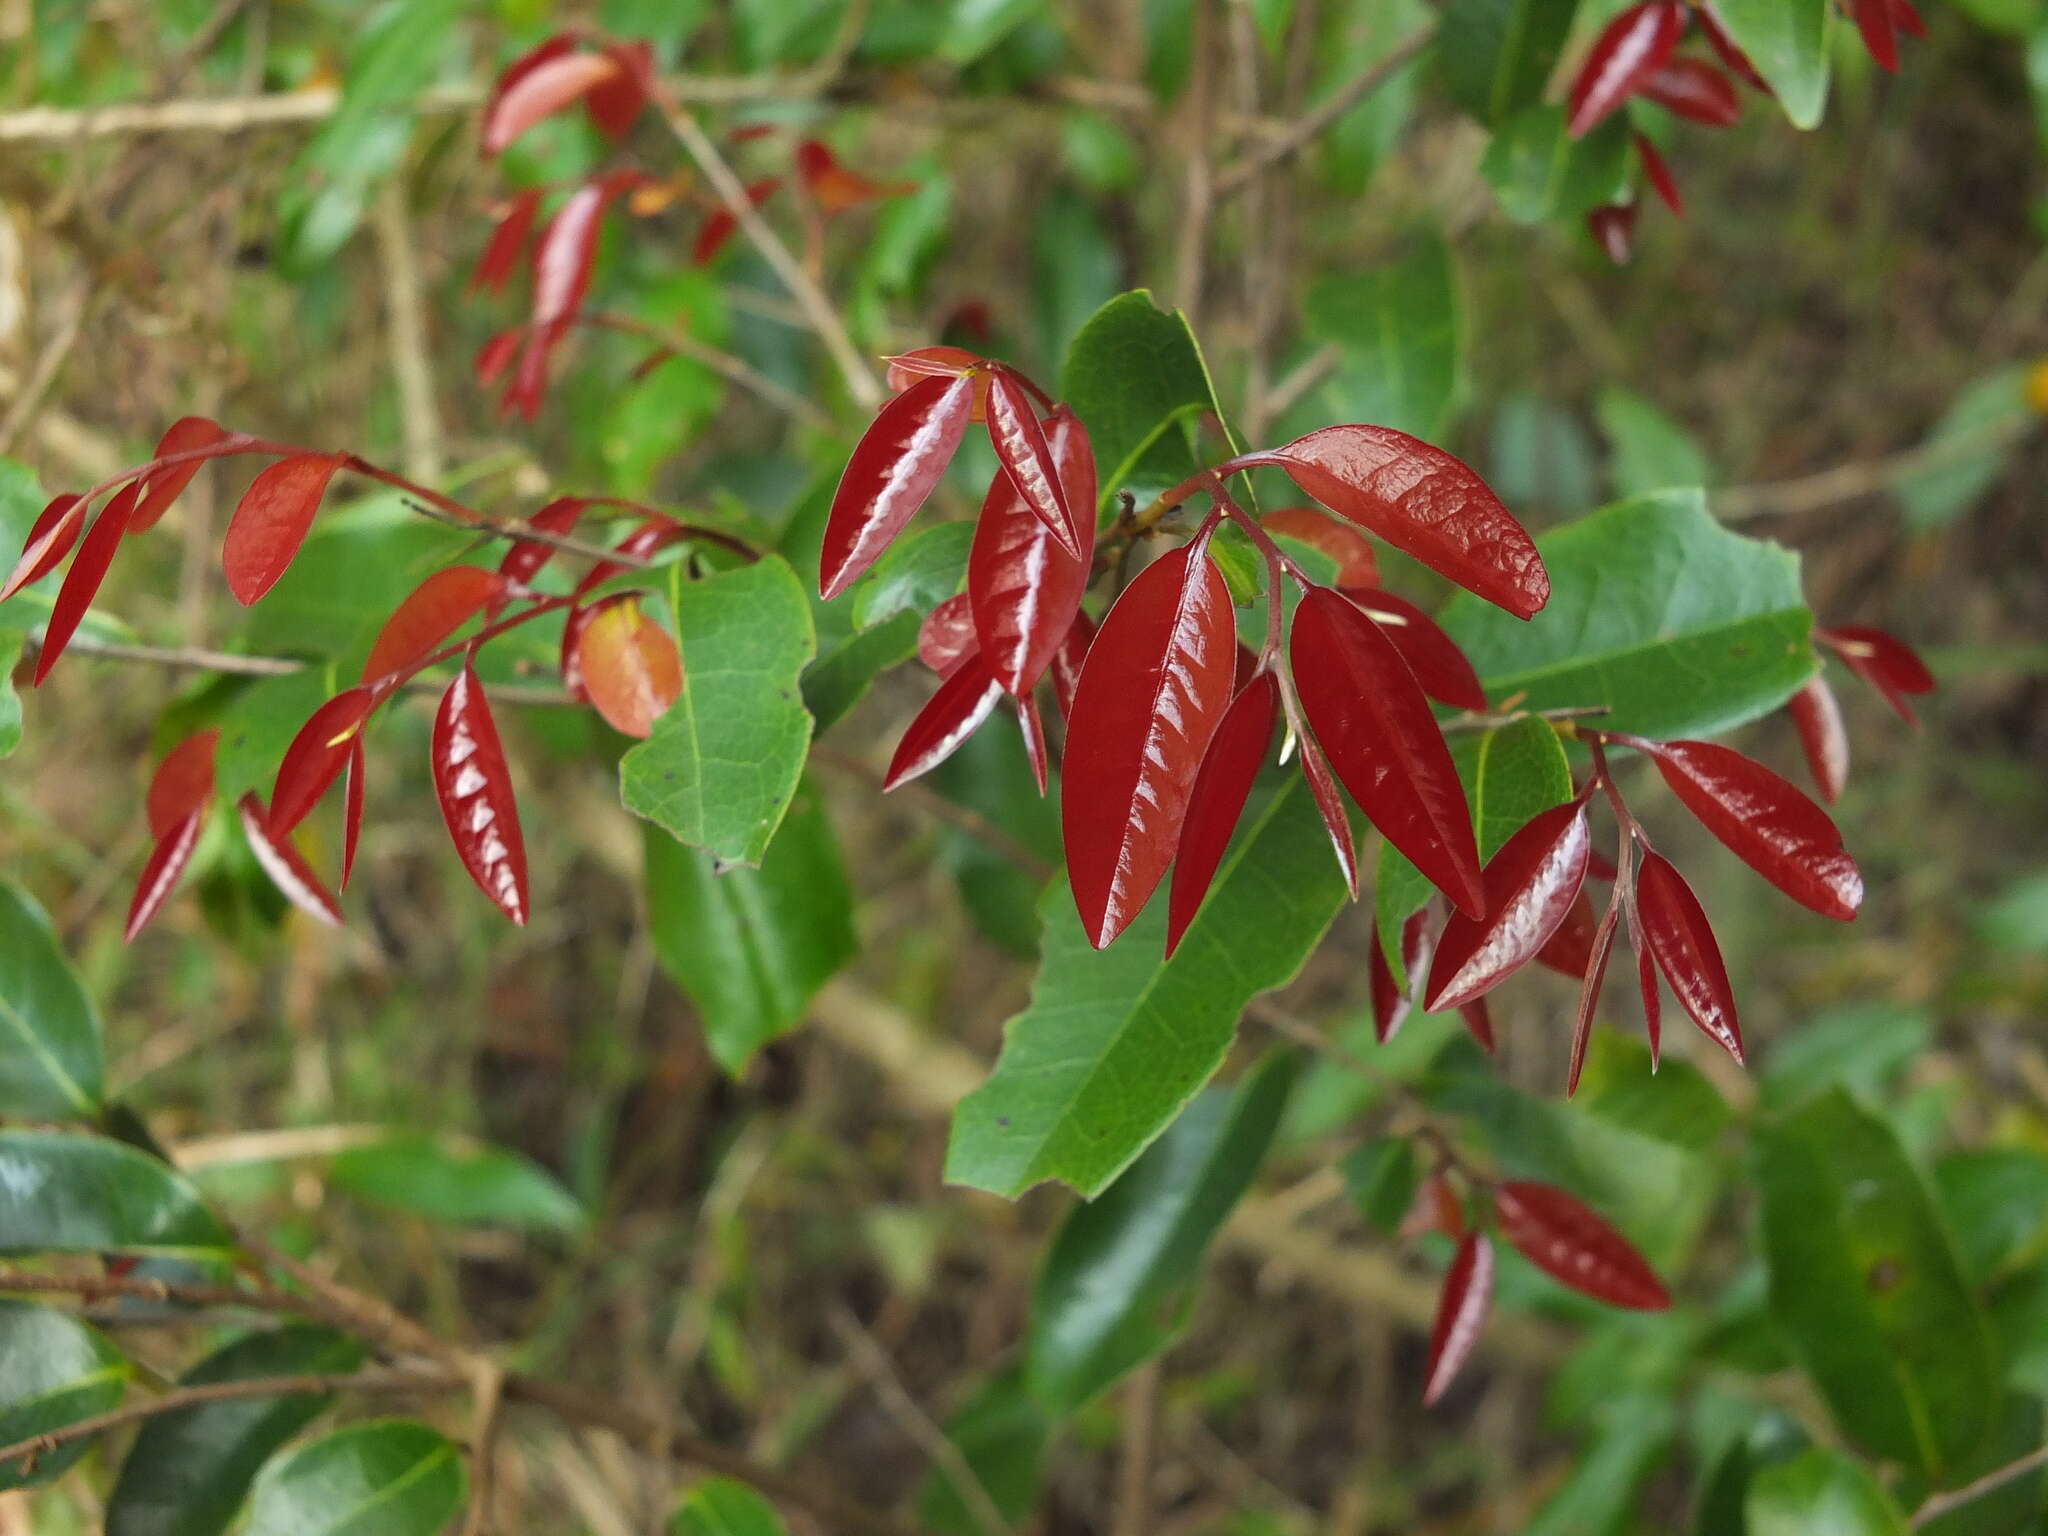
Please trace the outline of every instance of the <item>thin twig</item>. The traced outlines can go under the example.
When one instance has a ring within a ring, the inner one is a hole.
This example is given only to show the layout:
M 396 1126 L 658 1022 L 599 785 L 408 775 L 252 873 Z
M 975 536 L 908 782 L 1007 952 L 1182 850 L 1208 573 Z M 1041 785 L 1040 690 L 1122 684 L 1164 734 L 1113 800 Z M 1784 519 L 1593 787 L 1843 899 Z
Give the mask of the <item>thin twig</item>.
M 2019 1478 L 2048 1464 L 2048 1444 L 1955 1489 L 1929 1496 L 1912 1514 L 1908 1523 L 1912 1529 L 1920 1529 L 1953 1510 L 1991 1493 Z
M 420 481 L 438 481 L 443 468 L 442 441 L 431 352 L 427 338 L 426 311 L 403 175 L 386 178 L 376 197 L 372 222 L 384 282 L 389 347 L 398 400 L 407 476 Z
M 1116 1502 L 1111 1536 L 1147 1536 L 1151 1528 L 1154 1447 L 1161 1369 L 1156 1357 L 1135 1372 L 1122 1393 L 1123 1443 L 1118 1469 Z
M 1794 479 L 1735 487 L 1709 493 L 1714 511 L 1723 522 L 1767 516 L 1794 516 L 1848 500 L 1889 490 L 1906 480 L 1973 455 L 2009 448 L 2039 425 L 2031 416 L 2001 420 L 1978 428 L 1928 440 L 1912 448 L 1878 459 L 1855 461 Z
M 506 1374 L 495 1362 L 484 1359 L 474 1374 L 472 1384 L 474 1414 L 469 1502 L 461 1530 L 463 1536 L 484 1536 L 489 1528 L 490 1512 L 495 1486 L 496 1452 Z
M 915 804 L 939 820 L 946 821 L 987 845 L 991 850 L 1011 860 L 1030 877 L 1043 882 L 1055 874 L 1055 866 L 981 814 L 944 797 L 916 779 L 899 785 L 891 792 Z M 813 744 L 809 761 L 858 779 L 880 790 L 885 776 L 864 760 L 834 748 Z
M 1269 387 L 1263 401 L 1263 421 L 1268 423 L 1281 418 L 1306 394 L 1324 381 L 1343 362 L 1343 349 L 1332 342 L 1320 347 Z M 1252 440 L 1261 442 L 1265 436 L 1261 431 Z
M 583 324 L 641 337 L 663 349 L 703 365 L 805 425 L 825 431 L 833 430 L 833 420 L 811 401 L 758 371 L 739 357 L 712 346 L 676 328 L 662 326 L 627 315 L 604 312 L 586 312 L 579 317 Z

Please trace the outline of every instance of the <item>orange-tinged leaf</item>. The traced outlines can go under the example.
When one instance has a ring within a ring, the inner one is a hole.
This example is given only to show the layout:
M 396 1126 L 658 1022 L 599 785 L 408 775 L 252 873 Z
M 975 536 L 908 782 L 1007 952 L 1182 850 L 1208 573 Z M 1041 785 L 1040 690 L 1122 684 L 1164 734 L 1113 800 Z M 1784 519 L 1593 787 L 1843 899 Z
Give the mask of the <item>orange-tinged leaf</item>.
M 827 145 L 816 139 L 805 139 L 797 145 L 794 158 L 798 174 L 811 198 L 825 215 L 830 216 L 867 202 L 889 197 L 905 195 L 916 190 L 916 184 L 905 181 L 876 181 L 844 166 Z
M 230 591 L 244 607 L 255 603 L 280 579 L 302 546 L 329 483 L 345 459 L 341 454 L 303 454 L 285 458 L 257 475 L 236 508 L 224 541 L 223 564 Z
M 431 573 L 391 614 L 376 637 L 360 677 L 364 683 L 378 683 L 410 669 L 430 654 L 456 630 L 501 596 L 507 580 L 501 572 L 475 566 L 455 565 Z
M 582 629 L 578 644 L 580 681 L 592 705 L 607 722 L 624 735 L 644 739 L 650 735 L 654 723 L 673 704 L 682 691 L 684 676 L 682 656 L 671 633 L 647 615 L 638 599 L 626 595 L 604 603 Z

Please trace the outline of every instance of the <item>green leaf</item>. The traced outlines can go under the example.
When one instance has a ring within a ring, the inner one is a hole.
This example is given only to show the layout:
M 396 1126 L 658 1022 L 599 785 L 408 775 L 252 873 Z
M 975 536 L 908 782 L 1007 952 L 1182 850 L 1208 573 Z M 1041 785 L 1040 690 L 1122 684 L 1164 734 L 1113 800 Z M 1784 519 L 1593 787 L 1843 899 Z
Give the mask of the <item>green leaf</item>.
M 231 802 L 252 789 L 267 803 L 282 757 L 303 724 L 334 691 L 328 685 L 329 668 L 315 667 L 297 673 L 258 679 L 236 689 L 222 709 L 217 722 L 221 734 L 216 749 L 216 798 Z
M 746 1484 L 730 1478 L 712 1478 L 697 1485 L 672 1513 L 668 1528 L 671 1536 L 787 1536 L 787 1528 L 768 1501 Z
M 1087 427 L 1101 475 L 1102 505 L 1107 506 L 1118 491 L 1127 489 L 1142 500 L 1184 480 L 1205 467 L 1199 449 L 1202 414 L 1221 416 L 1208 370 L 1183 315 L 1158 310 L 1148 289 L 1123 294 L 1103 306 L 1076 335 L 1061 370 L 1060 395 Z
M 1637 1492 L 1670 1448 L 1676 1416 L 1668 1400 L 1639 1393 L 1610 1403 L 1592 1440 L 1578 1455 L 1566 1480 L 1542 1505 L 1521 1536 L 1602 1536 L 1630 1529 L 1626 1523 Z
M 183 1174 L 120 1142 L 89 1136 L 23 1131 L 0 1131 L 0 1253 L 115 1251 L 219 1251 L 231 1246 L 231 1238 Z
M 131 1369 L 114 1346 L 93 1328 L 53 1308 L 12 1300 L 0 1300 L 0 1445 L 10 1445 L 108 1411 L 119 1404 Z M 33 1474 L 24 1475 L 19 1460 L 0 1467 L 0 1490 L 45 1484 L 59 1477 L 92 1445 L 90 1439 L 80 1439 L 38 1457 Z
M 386 618 L 424 578 L 471 546 L 472 536 L 422 517 L 395 495 L 379 495 L 322 513 L 293 564 L 259 604 L 250 610 L 241 632 L 252 650 L 264 653 L 314 657 L 360 664 Z
M 824 733 L 862 700 L 880 672 L 909 660 L 916 654 L 921 618 L 916 612 L 904 611 L 877 626 L 846 635 L 831 643 L 821 639 L 819 656 L 807 666 L 800 679 L 803 703 L 814 719 L 816 734 Z
M 1420 239 L 1402 260 L 1361 274 L 1323 278 L 1310 288 L 1305 304 L 1309 331 L 1323 341 L 1334 341 L 1346 352 L 1344 367 L 1317 392 L 1323 412 L 1309 427 L 1334 419 L 1381 424 L 1428 440 L 1441 434 L 1461 385 L 1464 323 L 1452 255 L 1444 240 L 1432 233 Z
M 1975 912 L 1971 925 L 1976 936 L 1998 953 L 2011 956 L 2048 955 L 2048 870 L 2035 870 L 2011 881 Z
M 1524 718 L 1497 729 L 1454 737 L 1451 751 L 1470 805 L 1482 861 L 1491 857 L 1511 836 L 1536 815 L 1571 798 L 1573 792 L 1569 763 L 1555 729 L 1539 718 Z M 1406 919 L 1425 904 L 1434 888 L 1403 854 L 1382 840 L 1374 885 L 1375 917 L 1383 948 L 1398 987 L 1407 987 L 1400 935 Z
M 1534 106 L 1517 113 L 1498 128 L 1481 162 L 1481 172 L 1493 188 L 1508 219 L 1530 225 L 1579 216 L 1614 199 L 1625 186 L 1630 139 L 1625 114 L 1616 114 L 1582 139 L 1574 140 L 1566 134 L 1566 114 L 1561 106 Z
M 459 1226 L 499 1227 L 542 1232 L 574 1232 L 588 1220 L 582 1206 L 551 1174 L 520 1153 L 450 1134 L 407 1133 L 337 1153 L 328 1170 L 328 1183 L 361 1199 Z
M 390 1419 L 358 1423 L 296 1448 L 268 1462 L 255 1482 L 244 1536 L 436 1536 L 462 1506 L 466 1485 L 465 1465 L 457 1448 L 438 1432 L 418 1422 Z
M 1762 1062 L 1759 1099 L 1765 1110 L 1787 1109 L 1839 1085 L 1858 1097 L 1871 1098 L 1913 1061 L 1924 1055 L 1931 1046 L 1932 1024 L 1926 1012 L 1886 999 L 1840 1005 L 1772 1043 Z
M 1773 1313 L 1848 1436 L 1873 1453 L 1918 1465 L 1936 1476 L 1974 1448 L 1997 1398 L 1997 1377 L 1988 1330 L 1924 1184 L 1890 1129 L 1837 1089 L 1758 1131 L 1754 1137 L 1762 1198 L 1762 1229 Z
M 1829 85 L 1828 41 L 1833 8 L 1829 0 L 1717 0 L 1716 10 L 1732 39 L 1741 47 L 1783 105 L 1788 118 L 1800 129 L 1816 128 L 1823 114 Z
M 1892 486 L 1903 505 L 1906 525 L 1920 532 L 1944 527 L 1964 513 L 1998 481 L 2010 461 L 2012 442 L 2033 417 L 2027 401 L 2027 366 L 2012 364 L 1973 382 L 1957 396 L 1922 445 L 1937 457 L 1924 468 L 1901 477 Z
M 1916 1528 L 1925 1536 L 2004 1536 L 2031 1530 L 2038 1536 L 2039 1523 L 2029 1524 L 2041 1509 L 2044 1472 L 2038 1465 L 1972 1498 L 1949 1512 Z M 1946 1482 L 1949 1488 L 1961 1487 L 2022 1460 L 2042 1447 L 2044 1411 L 2040 1398 L 2012 1392 L 2003 1399 L 1997 1423 L 1972 1454 L 1956 1467 Z M 1909 1471 L 1891 1491 L 1902 1508 L 1914 1508 L 1935 1490 L 1921 1477 Z
M 212 1402 L 155 1416 L 145 1422 L 121 1468 L 107 1507 L 106 1536 L 220 1536 L 233 1522 L 258 1471 L 271 1455 L 313 1421 L 333 1400 L 329 1393 Z M 304 1374 L 330 1374 L 354 1370 L 364 1358 L 363 1346 L 344 1335 L 309 1324 L 247 1334 L 208 1355 L 179 1378 L 180 1387 Z
M 1553 582 L 1550 603 L 1526 624 L 1462 592 L 1453 597 L 1438 617 L 1465 650 L 1492 698 L 1518 696 L 1523 709 L 1605 705 L 1601 727 L 1662 739 L 1715 736 L 1776 709 L 1809 679 L 1816 667 L 1809 641 L 1812 619 L 1799 588 L 1799 557 L 1781 546 L 1731 533 L 1709 516 L 1701 492 L 1668 492 L 1627 501 L 1554 530 L 1536 540 Z
M 1280 1121 L 1298 1066 L 1292 1055 L 1274 1052 L 1253 1069 L 1234 1093 L 1214 1089 L 1198 1096 L 1136 1162 L 1096 1199 L 1073 1207 L 1048 1250 L 1035 1291 L 1025 1360 L 1031 1394 L 1057 1415 L 1070 1414 L 1139 1364 L 1162 1352 L 1183 1329 L 1209 1242 L 1255 1177 Z
M 1584 1112 L 1621 1129 L 1693 1152 L 1708 1152 L 1735 1118 L 1727 1101 L 1699 1069 L 1683 1059 L 1667 1060 L 1653 1073 L 1647 1043 L 1611 1032 L 1601 1032 L 1592 1040 L 1576 1103 Z
M 971 520 L 926 527 L 907 538 L 897 540 L 853 590 L 853 619 L 857 628 L 867 630 L 907 610 L 922 615 L 964 588 L 969 552 L 976 526 Z
M 1412 1205 L 1420 1176 L 1412 1138 L 1405 1136 L 1379 1137 L 1352 1150 L 1340 1164 L 1349 1196 L 1369 1222 L 1387 1236 L 1395 1235 Z
M 0 628 L 0 757 L 8 756 L 18 749 L 22 738 L 23 714 L 21 701 L 14 683 L 13 673 L 22 656 L 25 642 L 22 634 Z
M 739 868 L 717 873 L 710 856 L 682 846 L 656 827 L 645 827 L 645 881 L 650 931 L 660 965 L 697 1006 L 713 1054 L 727 1071 L 737 1074 L 757 1049 L 799 1023 L 818 988 L 852 958 L 857 948 L 852 919 L 852 895 L 829 819 L 814 787 L 801 790 L 758 869 Z
M 1489 436 L 1487 478 L 1507 505 L 1520 509 L 1541 508 L 1576 518 L 1598 500 L 1595 450 L 1589 435 L 1574 413 L 1539 396 L 1520 390 L 1507 393 L 1498 404 Z
M 1749 1536 L 1908 1536 L 1908 1525 L 1894 1502 L 1872 1476 L 1853 1460 L 1836 1452 L 1813 1450 L 1759 1471 L 1751 1481 L 1744 1508 Z
M 1343 903 L 1346 892 L 1319 817 L 1299 780 L 1291 777 L 1242 827 L 1204 903 L 1171 960 L 1160 962 L 1167 907 L 1162 895 L 1110 949 L 1096 952 L 1086 939 L 1065 882 L 1054 883 L 1040 903 L 1044 922 L 1041 966 L 1030 1007 L 1007 1024 L 1003 1053 L 991 1078 L 958 1106 L 948 1151 L 947 1180 L 1013 1197 L 1041 1180 L 1061 1179 L 1090 1198 L 1105 1188 L 1165 1128 L 1222 1063 L 1245 1003 L 1293 978 Z
M 1934 1167 L 1935 1187 L 1967 1274 L 1980 1287 L 2000 1272 L 2040 1257 L 2048 1239 L 2048 1156 L 2031 1148 L 2011 1146 L 1958 1150 L 1943 1156 Z
M 9 882 L 0 883 L 0 1019 L 0 1113 L 42 1120 L 84 1119 L 96 1114 L 102 1101 L 104 1064 L 101 1020 L 63 952 L 46 914 L 26 892 Z
M 1454 45 L 1438 47 L 1439 68 L 1448 95 L 1455 104 L 1486 126 L 1494 126 L 1538 102 L 1565 46 L 1579 0 L 1453 0 L 1444 10 L 1441 32 Z
M 1021 1367 L 1013 1367 L 989 1379 L 945 1425 L 945 1432 L 998 1513 L 1011 1526 L 1021 1526 L 1038 1503 L 1042 1479 L 1040 1465 L 1054 1426 L 1043 1408 L 1027 1389 Z M 926 1478 L 919 1505 L 921 1524 L 942 1536 L 986 1536 L 986 1528 L 938 1465 Z
M 797 679 L 816 649 L 810 610 L 790 564 L 771 555 L 747 566 L 682 584 L 672 595 L 685 667 L 684 691 L 655 725 L 651 738 L 627 752 L 620 765 L 622 799 L 627 808 L 724 863 L 758 864 L 769 845 L 800 779 L 813 723 L 800 702 Z
M 1611 384 L 1600 391 L 1595 414 L 1612 450 L 1610 470 L 1616 495 L 1626 498 L 1664 489 L 1706 486 L 1711 475 L 1705 457 L 1687 431 L 1638 393 Z

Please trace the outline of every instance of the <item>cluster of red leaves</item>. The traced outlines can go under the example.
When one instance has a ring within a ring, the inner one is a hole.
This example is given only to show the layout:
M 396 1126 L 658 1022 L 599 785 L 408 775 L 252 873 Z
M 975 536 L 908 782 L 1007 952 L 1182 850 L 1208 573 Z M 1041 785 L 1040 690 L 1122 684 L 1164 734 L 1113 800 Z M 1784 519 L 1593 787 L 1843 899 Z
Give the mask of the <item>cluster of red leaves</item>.
M 1919 656 L 1901 640 L 1875 627 L 1817 628 L 1814 639 L 1840 658 L 1854 674 L 1873 687 L 1908 725 L 1918 726 L 1908 697 L 1932 692 L 1936 682 Z M 1788 704 L 1816 787 L 1827 804 L 1834 804 L 1846 782 L 1850 764 L 1850 744 L 1840 705 L 1824 674 L 1818 673 Z
M 1716 129 L 1730 128 L 1741 116 L 1737 81 L 1768 96 L 1770 88 L 1722 24 L 1712 0 L 1643 0 L 1618 14 L 1596 39 L 1575 77 L 1569 95 L 1568 131 L 1574 139 L 1585 135 L 1635 97 L 1656 104 L 1681 119 Z M 1898 68 L 1897 33 L 1924 36 L 1924 25 L 1911 0 L 1844 0 L 1872 57 L 1889 72 Z M 1597 207 L 1588 216 L 1589 231 L 1617 266 L 1630 258 L 1639 203 L 1632 199 Z M 1683 203 L 1674 175 L 1653 142 L 1638 131 L 1632 141 L 1647 181 L 1674 214 L 1683 217 Z M 1696 28 L 1719 63 L 1677 52 L 1689 28 Z

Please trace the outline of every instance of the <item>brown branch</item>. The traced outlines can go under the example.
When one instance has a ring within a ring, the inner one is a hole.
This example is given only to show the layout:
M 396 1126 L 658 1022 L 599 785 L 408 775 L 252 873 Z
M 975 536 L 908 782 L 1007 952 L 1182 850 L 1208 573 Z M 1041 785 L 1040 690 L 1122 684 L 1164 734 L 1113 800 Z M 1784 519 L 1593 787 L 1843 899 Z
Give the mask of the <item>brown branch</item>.
M 1920 1529 L 1946 1514 L 1995 1491 L 2013 1481 L 2048 1464 L 2048 1446 L 2043 1446 L 1953 1490 L 1931 1495 L 1911 1515 L 1909 1524 L 1912 1529 Z
M 403 174 L 387 177 L 375 197 L 371 223 L 384 280 L 386 316 L 392 372 L 397 391 L 406 473 L 416 480 L 433 481 L 441 476 L 443 436 L 439 418 L 432 354 L 427 337 L 427 312 Z
M 1794 516 L 1853 499 L 1894 489 L 1899 482 L 1976 454 L 2010 448 L 2039 425 L 2032 416 L 2007 420 L 1923 442 L 1910 449 L 1876 459 L 1855 461 L 1793 479 L 1735 487 L 1709 493 L 1710 504 L 1721 521 L 1737 521 L 1766 516 Z
M 658 325 L 631 316 L 605 312 L 586 312 L 579 316 L 583 324 L 641 337 L 662 349 L 701 364 L 807 426 L 828 432 L 835 426 L 831 418 L 808 399 L 763 374 L 742 359 L 675 328 Z

